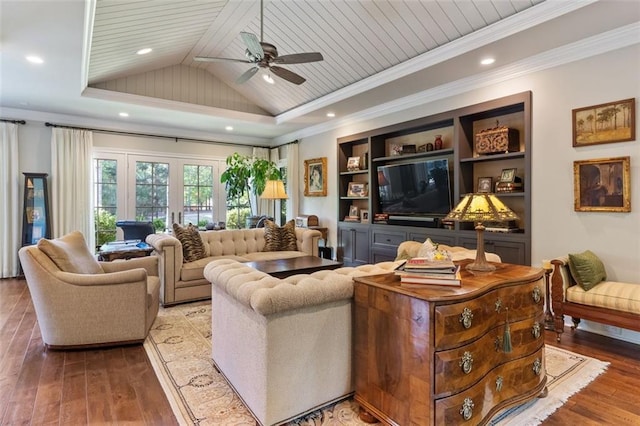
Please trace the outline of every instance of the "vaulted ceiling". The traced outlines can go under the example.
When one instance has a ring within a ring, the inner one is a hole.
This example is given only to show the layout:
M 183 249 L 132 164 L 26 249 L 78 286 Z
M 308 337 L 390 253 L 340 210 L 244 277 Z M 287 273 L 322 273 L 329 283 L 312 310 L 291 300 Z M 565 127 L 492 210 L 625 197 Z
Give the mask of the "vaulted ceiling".
M 122 80 L 145 72 L 145 79 L 161 80 L 163 86 L 185 83 L 175 75 L 190 75 L 200 79 L 200 87 L 208 77 L 226 84 L 231 90 L 225 96 L 195 97 L 194 102 L 222 108 L 236 92 L 269 115 L 275 116 L 317 99 L 472 33 L 529 8 L 543 0 L 506 0 L 422 1 L 410 0 L 320 1 L 265 0 L 264 5 L 264 24 L 261 32 L 260 17 L 260 0 L 224 1 L 126 1 L 98 0 L 95 11 L 89 73 L 89 85 L 172 99 L 173 94 L 160 90 L 159 85 L 127 84 Z M 266 84 L 262 78 L 254 78 L 243 84 L 235 84 L 235 79 L 252 66 L 235 62 L 195 63 L 194 56 L 220 57 L 245 59 L 245 47 L 240 36 L 242 31 L 252 33 L 277 47 L 280 55 L 319 51 L 325 59 L 321 62 L 284 66 L 308 79 L 304 84 L 297 86 L 276 77 L 276 84 Z M 248 103 L 237 102 L 235 108 L 245 112 L 261 113 Z M 176 69 L 177 65 L 207 71 L 202 74 Z M 135 55 L 136 51 L 146 47 L 154 49 L 149 55 Z M 110 81 L 114 84 L 98 84 Z
M 260 0 L 0 0 L 0 105 L 3 118 L 33 118 L 58 122 L 242 143 L 278 143 L 344 124 L 365 111 L 371 117 L 371 110 L 388 111 L 391 105 L 409 105 L 407 99 L 428 101 L 430 93 L 449 93 L 454 84 L 459 92 L 503 80 L 533 68 L 589 55 L 586 49 L 579 53 L 574 46 L 581 41 L 616 39 L 613 48 L 639 42 L 640 2 L 620 0 L 287 0 L 264 0 L 262 29 Z M 236 61 L 196 62 L 194 56 L 222 57 L 242 60 L 246 58 L 241 32 L 250 32 L 276 46 L 280 55 L 319 51 L 325 59 L 319 62 L 279 65 L 307 79 L 299 86 L 276 77 L 273 86 L 262 79 L 263 69 L 242 85 L 235 80 L 253 65 Z M 42 65 L 28 64 L 23 57 L 34 53 L 44 58 Z M 487 55 L 497 60 L 487 67 L 478 62 Z M 152 48 L 151 54 L 136 55 L 140 48 Z M 129 118 L 118 118 L 118 112 L 129 112 Z M 327 112 L 335 112 L 336 118 L 327 118 Z

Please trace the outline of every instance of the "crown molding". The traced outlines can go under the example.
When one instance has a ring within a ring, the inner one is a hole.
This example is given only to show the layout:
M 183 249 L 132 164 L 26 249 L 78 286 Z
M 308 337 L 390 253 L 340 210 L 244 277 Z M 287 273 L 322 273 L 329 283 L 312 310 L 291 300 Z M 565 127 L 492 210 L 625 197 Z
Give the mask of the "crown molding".
M 639 43 L 640 21 L 632 24 L 556 48 L 511 64 L 422 91 L 405 97 L 369 108 L 333 121 L 305 128 L 273 139 L 276 144 L 295 139 L 299 139 L 330 131 L 348 125 L 376 118 L 450 97 L 488 86 L 497 84 L 547 69 L 595 56 Z
M 476 49 L 581 8 L 593 3 L 598 0 L 586 0 L 582 1 L 545 1 L 516 14 L 439 47 L 343 88 L 310 102 L 276 116 L 276 123 L 280 124 L 354 96 L 382 85 L 406 76 Z

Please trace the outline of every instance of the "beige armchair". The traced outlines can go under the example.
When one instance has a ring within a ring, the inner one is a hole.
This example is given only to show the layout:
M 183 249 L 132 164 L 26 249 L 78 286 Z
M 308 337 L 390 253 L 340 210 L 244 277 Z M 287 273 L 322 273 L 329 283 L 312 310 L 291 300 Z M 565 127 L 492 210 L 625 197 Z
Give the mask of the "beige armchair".
M 39 241 L 37 245 L 20 248 L 19 255 L 33 302 L 43 341 L 47 347 L 55 349 L 140 343 L 144 340 L 158 312 L 160 284 L 156 256 L 113 262 L 98 262 L 89 250 L 82 234 L 76 231 L 57 239 Z

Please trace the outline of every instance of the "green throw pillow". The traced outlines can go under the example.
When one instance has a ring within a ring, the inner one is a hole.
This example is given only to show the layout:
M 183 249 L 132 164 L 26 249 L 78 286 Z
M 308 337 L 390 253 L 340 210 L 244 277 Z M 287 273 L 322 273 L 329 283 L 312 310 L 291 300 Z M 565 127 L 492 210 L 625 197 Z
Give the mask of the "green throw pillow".
M 588 250 L 578 254 L 569 254 L 569 267 L 571 274 L 574 279 L 586 292 L 602 281 L 606 279 L 606 273 L 605 268 L 601 260 L 592 252 Z

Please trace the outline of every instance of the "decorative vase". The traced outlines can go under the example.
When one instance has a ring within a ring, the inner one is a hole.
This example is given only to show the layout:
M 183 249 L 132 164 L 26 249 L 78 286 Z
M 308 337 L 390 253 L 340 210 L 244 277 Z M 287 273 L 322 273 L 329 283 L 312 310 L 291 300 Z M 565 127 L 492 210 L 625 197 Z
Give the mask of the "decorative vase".
M 436 135 L 435 137 L 434 146 L 435 150 L 439 150 L 442 149 L 443 145 L 443 142 L 441 138 L 441 135 Z

